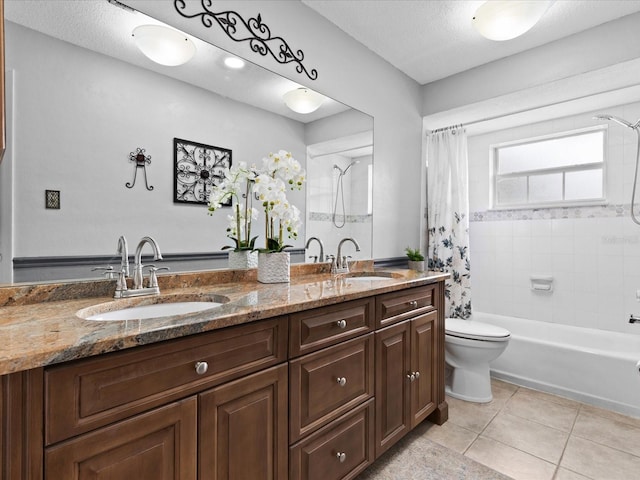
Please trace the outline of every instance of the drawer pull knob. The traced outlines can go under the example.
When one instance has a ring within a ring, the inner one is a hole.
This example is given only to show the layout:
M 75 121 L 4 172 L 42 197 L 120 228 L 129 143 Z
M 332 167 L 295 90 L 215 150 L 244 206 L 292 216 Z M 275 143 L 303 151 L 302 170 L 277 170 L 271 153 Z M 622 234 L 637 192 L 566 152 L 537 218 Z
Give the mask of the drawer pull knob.
M 342 319 L 343 320 L 339 320 L 336 322 L 338 327 L 342 329 L 346 328 L 347 324 L 346 320 Z
M 407 378 L 412 382 L 414 381 L 416 377 L 415 378 L 415 373 L 409 373 L 408 375 L 407 373 Z
M 336 455 L 336 457 L 339 461 L 340 463 L 344 463 L 346 459 L 346 453 L 342 452 L 338 452 Z
M 414 300 L 409 302 L 410 307 L 415 309 L 416 307 L 417 309 L 418 303 L 418 302 Z
M 420 377 L 420 373 L 421 372 L 417 371 L 415 372 L 414 373 L 415 379 L 418 379 Z
M 344 377 L 338 377 L 337 379 L 337 383 L 342 387 L 346 385 L 347 381 L 348 380 Z
M 203 361 L 196 362 L 195 369 L 195 370 L 198 375 L 202 375 L 206 373 L 208 369 L 208 363 Z

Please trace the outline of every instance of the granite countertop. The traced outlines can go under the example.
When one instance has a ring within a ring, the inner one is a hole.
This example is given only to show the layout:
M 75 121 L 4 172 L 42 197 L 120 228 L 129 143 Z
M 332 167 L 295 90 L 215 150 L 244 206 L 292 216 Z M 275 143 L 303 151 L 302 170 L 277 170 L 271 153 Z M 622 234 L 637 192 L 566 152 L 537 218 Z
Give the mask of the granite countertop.
M 89 281 L 73 283 L 0 288 L 0 336 L 2 343 L 0 350 L 0 374 L 6 374 L 212 330 L 364 297 L 444 280 L 449 276 L 444 273 L 387 269 L 381 270 L 388 278 L 372 280 L 354 280 L 345 275 L 337 276 L 302 265 L 298 268 L 292 265 L 292 278 L 289 284 L 260 284 L 255 279 L 255 271 L 216 271 L 158 276 L 162 295 L 113 300 L 112 296 L 115 286 L 115 281 Z M 76 313 L 84 308 L 87 313 L 105 310 L 112 310 L 145 302 L 157 302 L 159 297 L 169 300 L 192 300 L 211 295 L 226 297 L 229 301 L 216 309 L 190 314 L 154 319 L 118 321 L 94 321 L 81 319 Z M 372 270 L 372 265 L 363 264 L 359 269 L 362 274 Z

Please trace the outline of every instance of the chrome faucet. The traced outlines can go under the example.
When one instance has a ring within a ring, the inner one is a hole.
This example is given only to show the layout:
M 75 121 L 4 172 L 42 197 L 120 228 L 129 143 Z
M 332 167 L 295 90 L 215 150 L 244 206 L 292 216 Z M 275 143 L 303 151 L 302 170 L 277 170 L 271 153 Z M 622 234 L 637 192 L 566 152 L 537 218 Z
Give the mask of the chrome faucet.
M 117 254 L 121 256 L 121 268 L 119 272 L 117 272 L 117 280 L 114 298 L 122 298 L 127 296 L 127 283 L 126 279 L 129 275 L 129 271 L 128 248 L 125 236 L 120 236 L 118 240 L 117 249 Z
M 121 257 L 121 272 L 123 272 L 125 276 L 129 276 L 129 271 L 128 248 L 127 241 L 125 236 L 120 236 L 118 240 L 117 248 L 117 252 Z
M 135 256 L 135 262 L 133 276 L 133 288 L 128 290 L 126 279 L 129 275 L 128 249 L 125 237 L 121 236 L 118 241 L 118 248 L 117 253 L 121 255 L 121 267 L 116 285 L 115 298 L 123 298 L 148 295 L 156 295 L 160 293 L 156 272 L 167 268 L 158 268 L 152 265 L 148 265 L 149 271 L 149 283 L 148 287 L 143 287 L 143 270 L 144 266 L 141 261 L 142 249 L 146 243 L 150 244 L 154 253 L 154 260 L 162 260 L 162 255 L 156 241 L 151 237 L 146 236 L 141 239 L 136 249 Z
M 360 251 L 360 247 L 356 240 L 352 238 L 344 238 L 339 242 L 338 246 L 337 255 L 335 259 L 333 259 L 332 264 L 331 273 L 337 274 L 340 273 L 349 273 L 349 269 L 348 258 L 350 257 L 344 256 L 343 258 L 341 250 L 344 243 L 348 241 L 352 242 L 356 249 L 356 253 Z
M 312 240 L 315 240 L 319 244 L 320 250 L 319 256 L 315 257 L 314 264 L 317 260 L 321 263 L 325 262 L 324 261 L 324 246 L 321 240 L 314 236 L 308 239 L 305 246 L 305 249 L 308 249 Z
M 133 279 L 133 286 L 134 290 L 143 289 L 143 265 L 141 259 L 142 249 L 146 243 L 150 244 L 153 250 L 154 256 L 153 260 L 162 260 L 163 258 L 156 240 L 149 236 L 145 236 L 140 241 L 137 246 L 135 254 L 135 261 Z M 148 294 L 159 293 L 159 289 L 156 285 L 155 287 L 147 287 L 150 289 L 157 289 L 157 292 L 150 292 Z

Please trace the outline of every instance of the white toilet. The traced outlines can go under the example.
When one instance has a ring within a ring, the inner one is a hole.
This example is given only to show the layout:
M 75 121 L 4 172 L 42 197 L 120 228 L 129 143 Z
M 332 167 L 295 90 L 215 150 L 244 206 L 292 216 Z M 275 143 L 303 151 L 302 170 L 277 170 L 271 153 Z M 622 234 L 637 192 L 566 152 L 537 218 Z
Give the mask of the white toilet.
M 446 393 L 452 397 L 471 402 L 484 403 L 492 400 L 489 363 L 500 356 L 507 347 L 510 337 L 510 331 L 494 325 L 455 318 L 445 318 L 445 358 L 449 375 L 446 379 Z

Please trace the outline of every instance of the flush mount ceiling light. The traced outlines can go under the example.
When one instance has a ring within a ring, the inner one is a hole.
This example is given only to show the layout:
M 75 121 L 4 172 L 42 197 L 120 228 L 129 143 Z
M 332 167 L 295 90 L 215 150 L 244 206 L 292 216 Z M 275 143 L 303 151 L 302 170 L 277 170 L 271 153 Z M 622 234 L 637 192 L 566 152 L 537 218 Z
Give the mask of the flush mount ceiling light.
M 240 69 L 244 67 L 245 63 L 243 60 L 237 57 L 226 57 L 224 61 L 225 65 L 229 68 L 236 69 Z
M 142 25 L 135 28 L 132 34 L 137 47 L 141 50 L 143 54 L 156 63 L 167 66 L 176 66 L 181 65 L 189 61 L 195 53 L 196 48 L 193 42 L 183 33 L 167 27 L 159 25 Z
M 318 109 L 323 102 L 325 97 L 322 95 L 307 88 L 302 87 L 290 91 L 284 94 L 283 97 L 285 104 L 293 111 L 297 113 L 306 114 L 310 113 Z
M 481 5 L 475 12 L 472 23 L 478 32 L 486 38 L 497 41 L 511 40 L 527 32 L 537 23 L 555 0 L 489 0 Z

